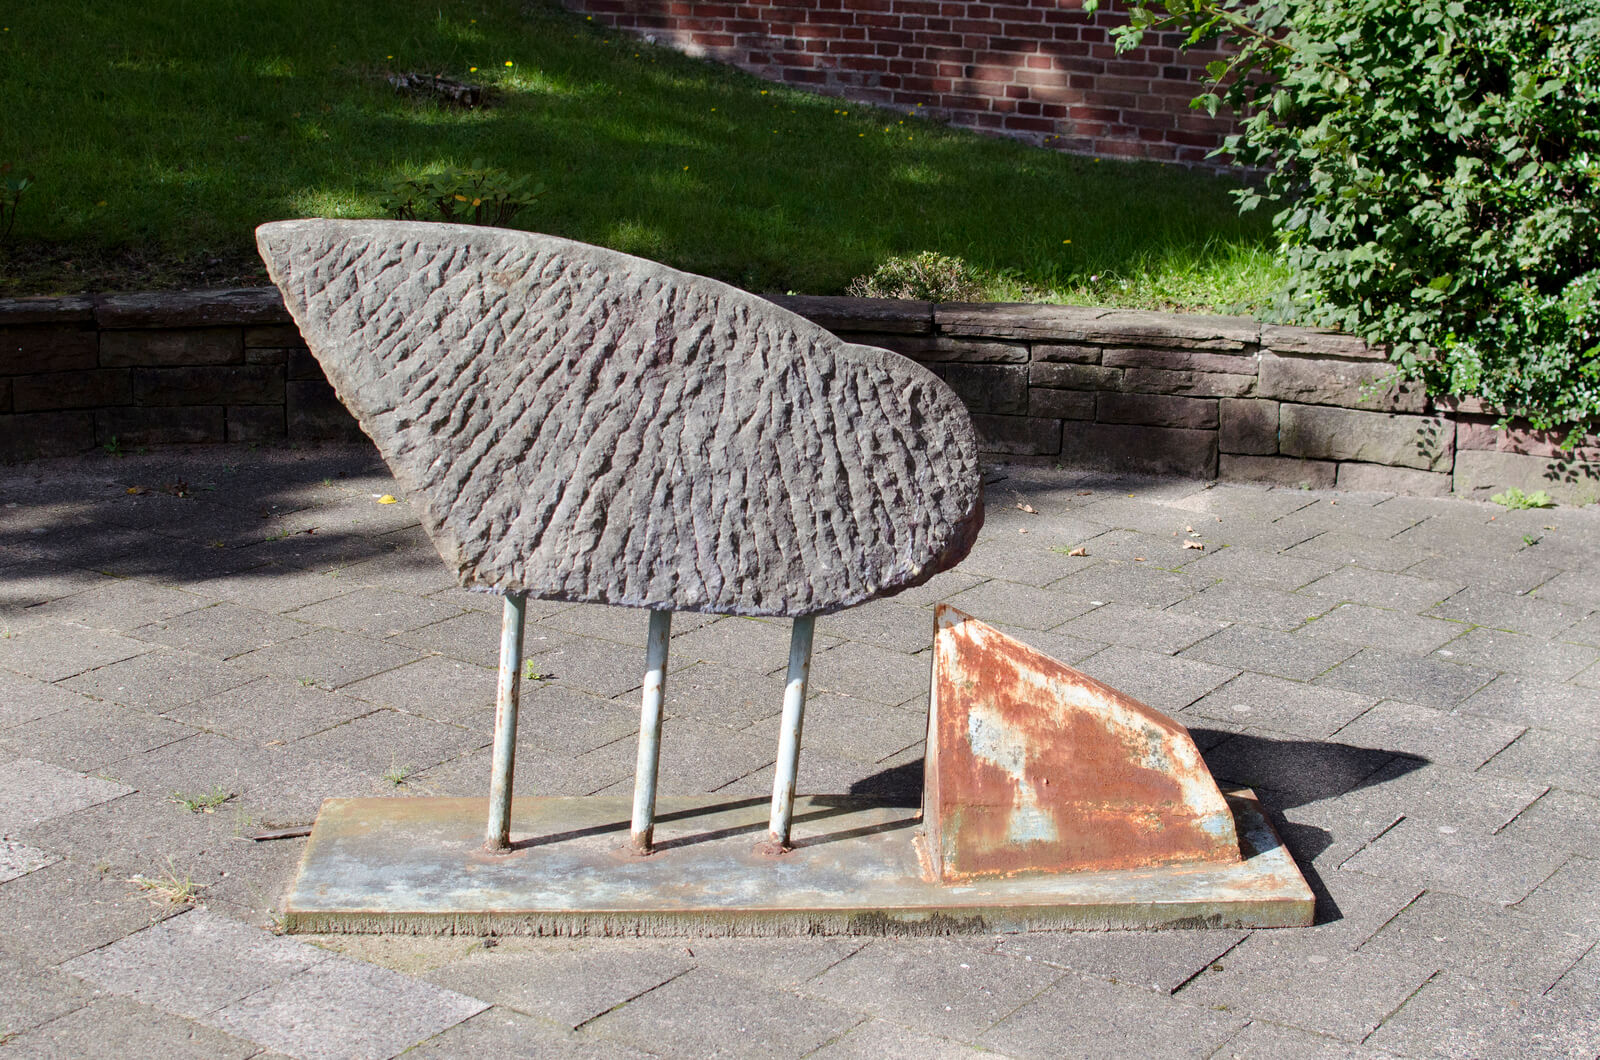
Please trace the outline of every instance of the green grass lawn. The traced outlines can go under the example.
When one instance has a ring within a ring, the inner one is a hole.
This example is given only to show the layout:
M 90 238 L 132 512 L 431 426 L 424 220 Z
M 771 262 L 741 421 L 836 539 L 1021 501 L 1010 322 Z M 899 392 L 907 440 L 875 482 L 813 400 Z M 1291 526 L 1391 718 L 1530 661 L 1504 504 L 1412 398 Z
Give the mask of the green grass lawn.
M 48 0 L 0 13 L 0 161 L 36 176 L 0 258 L 0 293 L 265 282 L 253 255 L 252 228 L 263 221 L 302 216 L 381 217 L 380 194 L 393 179 L 478 160 L 545 184 L 548 193 L 516 225 L 636 253 L 761 292 L 835 293 L 891 255 L 933 250 L 964 258 L 986 277 L 989 296 L 1155 307 L 1228 308 L 1260 303 L 1282 282 L 1264 217 L 1238 217 L 1224 179 L 1176 168 L 1074 157 L 941 127 L 930 121 L 790 90 L 620 36 L 538 0 L 342 0 L 316 5 L 288 0 L 147 0 L 139 4 Z M 487 85 L 493 102 L 476 110 L 453 109 L 395 94 L 384 75 L 403 71 L 435 72 Z

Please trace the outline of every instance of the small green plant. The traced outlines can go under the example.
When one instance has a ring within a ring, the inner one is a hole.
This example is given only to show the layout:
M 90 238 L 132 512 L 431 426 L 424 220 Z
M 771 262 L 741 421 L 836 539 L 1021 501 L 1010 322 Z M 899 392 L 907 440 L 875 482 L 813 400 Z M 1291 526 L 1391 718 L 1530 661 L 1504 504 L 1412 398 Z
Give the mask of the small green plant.
M 217 784 L 211 791 L 205 794 L 194 794 L 174 791 L 169 794 L 170 800 L 192 813 L 214 813 L 216 809 L 234 798 L 236 794 Z
M 122 457 L 124 453 L 117 436 L 111 436 L 109 440 L 101 446 L 108 456 L 113 457 Z
M 126 881 L 134 886 L 143 894 L 157 904 L 178 905 L 195 905 L 199 903 L 199 895 L 206 885 L 195 883 L 187 874 L 180 876 L 169 858 L 166 870 L 155 876 L 136 874 Z
M 1540 509 L 1554 507 L 1554 502 L 1544 490 L 1537 490 L 1530 494 L 1523 491 L 1519 488 L 1511 487 L 1504 492 L 1492 496 L 1489 500 L 1510 510 Z
M 1524 534 L 1522 538 L 1525 545 L 1530 547 L 1538 543 L 1540 538 L 1532 534 Z
M 9 163 L 0 164 L 0 245 L 6 241 L 15 225 L 21 200 L 25 192 L 34 185 L 34 180 L 30 175 L 14 171 L 13 165 Z
M 849 284 L 848 294 L 857 297 L 909 299 L 939 302 L 976 300 L 981 296 L 982 285 L 976 271 L 961 258 L 924 251 L 912 256 L 892 257 L 882 263 L 870 274 L 858 277 Z
M 418 177 L 397 179 L 387 188 L 380 200 L 383 209 L 397 220 L 419 220 L 433 210 L 442 221 L 497 226 L 508 225 L 519 212 L 535 203 L 545 192 L 543 185 L 530 184 L 527 177 L 513 177 L 502 170 L 486 166 L 482 160 L 474 160 L 470 166 L 463 168 L 448 168 Z
M 537 669 L 533 660 L 525 660 L 523 670 L 523 679 L 530 681 L 541 681 L 549 679 L 552 675 L 543 672 Z
M 392 763 L 390 767 L 382 776 L 384 780 L 396 787 L 403 786 L 415 772 L 415 768 L 410 765 L 401 766 Z

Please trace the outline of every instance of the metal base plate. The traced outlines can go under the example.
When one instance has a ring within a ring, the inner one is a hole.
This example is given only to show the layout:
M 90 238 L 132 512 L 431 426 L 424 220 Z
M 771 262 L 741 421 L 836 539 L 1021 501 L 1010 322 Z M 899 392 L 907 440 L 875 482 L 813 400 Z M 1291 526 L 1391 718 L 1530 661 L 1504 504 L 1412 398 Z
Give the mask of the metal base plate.
M 320 811 L 286 908 L 287 929 L 296 932 L 380 932 L 424 934 L 669 935 L 945 934 L 1047 929 L 1306 926 L 1312 922 L 1313 895 L 1250 791 L 1228 793 L 1246 858 L 1240 863 L 991 879 L 956 886 L 931 883 L 919 852 L 920 810 L 842 796 L 809 796 L 795 800 L 795 849 L 778 857 L 757 852 L 768 825 L 767 799 L 661 798 L 656 811 L 656 853 L 641 858 L 628 851 L 630 804 L 626 798 L 517 798 L 513 805 L 511 853 L 495 855 L 482 850 L 486 802 L 483 798 L 329 799 Z

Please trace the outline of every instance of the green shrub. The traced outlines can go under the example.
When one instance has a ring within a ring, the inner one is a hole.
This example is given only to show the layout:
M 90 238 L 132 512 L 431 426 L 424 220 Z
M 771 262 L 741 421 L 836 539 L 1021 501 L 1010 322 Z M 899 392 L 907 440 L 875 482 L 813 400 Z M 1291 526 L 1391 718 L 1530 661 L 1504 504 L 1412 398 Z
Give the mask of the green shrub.
M 851 296 L 923 300 L 936 302 L 977 300 L 983 287 L 973 268 L 960 258 L 929 251 L 924 251 L 912 256 L 898 256 L 887 259 L 870 274 L 852 279 L 847 291 Z
M 382 208 L 397 220 L 416 220 L 431 207 L 442 221 L 505 227 L 524 208 L 533 204 L 545 191 L 543 185 L 530 185 L 527 178 L 514 178 L 502 170 L 485 166 L 481 160 L 475 160 L 470 167 L 445 169 L 419 177 L 398 179 L 388 188 L 381 199 Z
M 1207 91 L 1194 102 L 1214 112 L 1225 102 L 1243 116 L 1242 129 L 1224 148 L 1242 162 L 1270 170 L 1265 186 L 1238 193 L 1245 208 L 1267 201 L 1279 208 L 1273 222 L 1294 277 L 1287 301 L 1302 321 L 1339 326 L 1372 342 L 1388 344 L 1404 375 L 1425 380 L 1431 392 L 1481 398 L 1540 427 L 1567 427 L 1573 434 L 1600 419 L 1600 16 L 1598 0 L 1151 0 L 1135 3 L 1118 46 L 1129 47 L 1150 30 L 1182 29 L 1189 45 L 1221 38 L 1233 46 L 1233 58 L 1208 65 Z

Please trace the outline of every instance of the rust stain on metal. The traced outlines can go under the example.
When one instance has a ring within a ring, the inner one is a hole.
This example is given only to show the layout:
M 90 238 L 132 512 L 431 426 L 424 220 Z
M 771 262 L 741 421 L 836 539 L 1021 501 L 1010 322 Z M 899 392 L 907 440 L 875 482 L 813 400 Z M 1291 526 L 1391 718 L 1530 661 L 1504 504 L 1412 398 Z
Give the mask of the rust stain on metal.
M 929 855 L 936 878 L 946 882 L 1022 874 L 1103 871 L 1196 863 L 1237 864 L 1241 857 L 1233 816 L 1185 728 L 1173 719 L 943 604 L 936 615 L 934 676 L 924 798 Z

